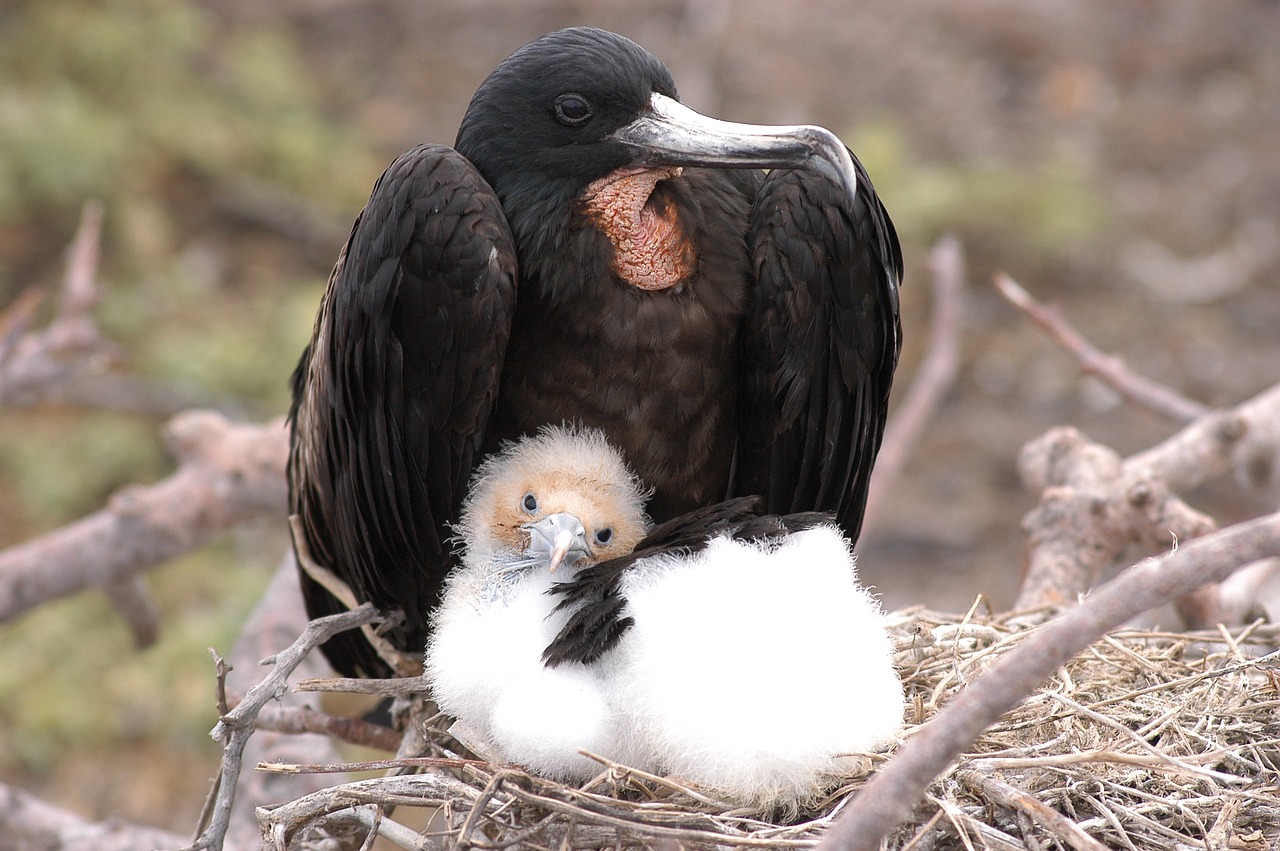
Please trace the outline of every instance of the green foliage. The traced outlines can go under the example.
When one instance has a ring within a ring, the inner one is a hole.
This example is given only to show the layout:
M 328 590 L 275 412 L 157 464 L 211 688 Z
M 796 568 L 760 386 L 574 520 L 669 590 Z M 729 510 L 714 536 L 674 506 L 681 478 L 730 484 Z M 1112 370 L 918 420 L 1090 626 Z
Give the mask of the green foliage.
M 106 496 L 127 482 L 155 480 L 170 465 L 156 438 L 154 425 L 128 416 L 107 412 L 93 412 L 72 418 L 55 415 L 0 419 L 0 473 L 22 496 L 28 520 L 36 528 L 50 528 L 101 507 Z
M 317 280 L 273 289 L 273 298 L 213 298 L 209 294 L 182 289 L 179 278 L 149 281 L 144 288 L 165 293 L 163 300 L 148 299 L 152 320 L 163 324 L 165 334 L 140 335 L 132 349 L 139 370 L 153 377 L 210 388 L 244 401 L 253 414 L 267 417 L 284 411 L 289 403 L 288 380 L 297 359 L 310 338 L 313 319 L 320 298 L 322 283 Z
M 1025 249 L 1029 254 L 1064 255 L 1102 232 L 1108 221 L 1106 204 L 1092 182 L 1093 173 L 1064 154 L 1053 154 L 1028 169 L 1004 163 L 938 164 L 913 162 L 909 142 L 896 122 L 882 121 L 864 124 L 851 137 L 851 146 L 867 168 L 904 238 L 918 244 L 929 244 L 944 232 L 956 233 L 967 241 L 992 242 Z
M 14 623 L 0 625 L 0 772 L 49 770 L 71 748 L 90 748 L 139 737 L 175 744 L 209 746 L 205 735 L 216 719 L 213 665 L 206 648 L 213 646 L 228 654 L 242 623 L 266 585 L 267 565 L 253 559 L 233 558 L 226 544 L 188 556 L 152 576 L 150 581 L 163 617 L 160 641 L 143 651 L 135 648 L 124 624 L 100 595 L 87 594 L 37 609 Z
M 106 198 L 110 210 L 125 203 L 125 197 L 147 196 L 180 167 L 207 174 L 248 173 L 291 190 L 311 193 L 344 204 L 357 204 L 367 189 L 362 169 L 334 169 L 335 162 L 359 163 L 371 157 L 351 136 L 325 117 L 290 33 L 267 25 L 248 32 L 222 32 L 196 3 L 173 0 L 117 0 L 113 2 L 28 0 L 8 6 L 0 24 L 0 221 L 12 221 L 40 209 L 77 207 L 85 197 Z

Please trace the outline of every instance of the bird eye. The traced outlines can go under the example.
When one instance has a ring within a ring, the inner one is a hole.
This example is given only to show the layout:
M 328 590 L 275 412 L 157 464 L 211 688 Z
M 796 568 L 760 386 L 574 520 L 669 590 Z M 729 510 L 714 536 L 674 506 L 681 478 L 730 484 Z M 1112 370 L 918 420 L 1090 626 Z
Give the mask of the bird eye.
M 537 499 L 533 493 L 529 492 L 524 495 L 521 503 L 524 510 L 529 513 L 534 513 L 538 507 Z
M 555 101 L 555 114 L 558 121 L 566 126 L 575 127 L 581 126 L 588 122 L 594 113 L 591 104 L 582 96 L 575 93 L 561 94 Z
M 595 534 L 595 541 L 601 545 L 607 545 L 611 539 L 613 534 L 612 529 L 608 527 L 605 527 L 598 530 Z

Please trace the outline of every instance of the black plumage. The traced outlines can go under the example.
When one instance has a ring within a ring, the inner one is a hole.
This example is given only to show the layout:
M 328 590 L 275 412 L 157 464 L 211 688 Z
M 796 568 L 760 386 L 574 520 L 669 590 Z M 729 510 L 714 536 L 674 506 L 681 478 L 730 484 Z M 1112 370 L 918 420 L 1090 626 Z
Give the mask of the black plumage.
M 648 511 L 659 522 L 734 496 L 760 495 L 767 512 L 829 511 L 856 538 L 900 344 L 898 297 L 902 260 L 894 228 L 860 165 L 825 130 L 717 124 L 681 107 L 666 66 L 631 41 L 601 30 L 579 28 L 548 34 L 513 53 L 477 90 L 452 149 L 421 145 L 397 159 L 378 182 L 336 266 L 294 381 L 290 475 L 291 507 L 313 559 L 349 583 L 357 598 L 407 615 L 391 640 L 412 653 L 425 643 L 426 616 L 454 559 L 447 542 L 473 468 L 498 442 L 566 421 L 603 429 L 654 493 Z M 331 661 L 344 673 L 386 674 L 388 669 L 358 634 L 346 634 L 325 646 Z M 341 606 L 306 576 L 303 590 L 313 616 Z

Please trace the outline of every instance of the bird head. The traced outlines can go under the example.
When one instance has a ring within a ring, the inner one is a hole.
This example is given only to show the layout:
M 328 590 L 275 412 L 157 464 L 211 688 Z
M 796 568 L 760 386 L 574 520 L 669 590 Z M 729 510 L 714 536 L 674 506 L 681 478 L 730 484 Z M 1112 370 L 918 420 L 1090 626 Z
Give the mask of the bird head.
M 555 31 L 522 46 L 501 63 L 478 88 L 460 126 L 455 148 L 473 163 L 498 194 L 524 255 L 537 255 L 540 241 L 564 239 L 560 226 L 588 190 L 611 178 L 650 172 L 649 179 L 639 184 L 646 193 L 662 181 L 679 177 L 681 167 L 743 168 L 810 167 L 826 172 L 853 193 L 858 179 L 848 151 L 835 135 L 820 127 L 747 125 L 710 119 L 681 104 L 671 74 L 663 63 L 633 41 L 602 29 L 580 27 Z
M 466 548 L 466 561 L 474 563 L 497 552 L 555 569 L 562 565 L 577 567 L 629 553 L 646 533 L 648 523 L 642 507 L 647 493 L 600 431 L 548 426 L 537 435 L 509 445 L 485 461 L 475 476 L 457 531 Z

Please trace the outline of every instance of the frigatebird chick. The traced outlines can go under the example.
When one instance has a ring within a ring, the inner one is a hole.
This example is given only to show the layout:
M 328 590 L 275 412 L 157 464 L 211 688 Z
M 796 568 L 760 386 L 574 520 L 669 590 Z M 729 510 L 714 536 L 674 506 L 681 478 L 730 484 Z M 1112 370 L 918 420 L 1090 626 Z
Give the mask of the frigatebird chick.
M 600 432 L 550 427 L 488 458 L 478 471 L 455 532 L 465 549 L 460 566 L 448 577 L 442 603 L 436 612 L 425 664 L 439 708 L 458 719 L 454 732 L 475 750 L 493 759 L 521 764 L 538 773 L 560 779 L 580 778 L 600 766 L 577 753 L 579 748 L 612 755 L 620 753 L 618 739 L 626 730 L 615 716 L 599 669 L 582 665 L 545 668 L 540 655 L 563 627 L 566 615 L 553 612 L 555 602 L 548 592 L 558 577 L 577 568 L 631 552 L 646 530 L 642 486 Z
M 586 780 L 600 769 L 579 748 L 646 771 L 673 775 L 733 801 L 767 807 L 791 807 L 816 794 L 831 777 L 857 767 L 860 753 L 891 743 L 902 722 L 903 696 L 879 606 L 857 582 L 849 543 L 825 514 L 761 516 L 758 498 L 731 500 L 664 523 L 639 540 L 643 525 L 637 481 L 599 433 L 553 430 L 509 448 L 486 466 L 464 511 L 465 556 L 462 567 L 450 577 L 427 652 L 427 668 L 441 708 L 458 718 L 465 737 L 494 759 L 514 762 L 561 780 Z M 532 493 L 545 506 L 536 522 L 547 534 L 521 537 L 523 495 Z M 550 572 L 561 549 L 576 558 L 572 575 L 559 582 Z M 538 475 L 556 482 L 555 503 L 548 505 Z M 585 514 L 577 519 L 549 514 L 573 503 Z M 607 548 L 594 541 L 603 523 L 614 531 Z
M 834 778 L 866 768 L 866 753 L 883 749 L 894 741 L 903 720 L 904 696 L 884 618 L 877 601 L 857 582 L 851 546 L 831 521 L 765 540 L 739 540 L 722 533 L 695 555 L 673 553 L 638 561 L 619 582 L 633 626 L 619 639 L 612 688 L 624 698 L 628 723 L 659 771 L 711 790 L 730 801 L 789 810 L 814 799 Z

